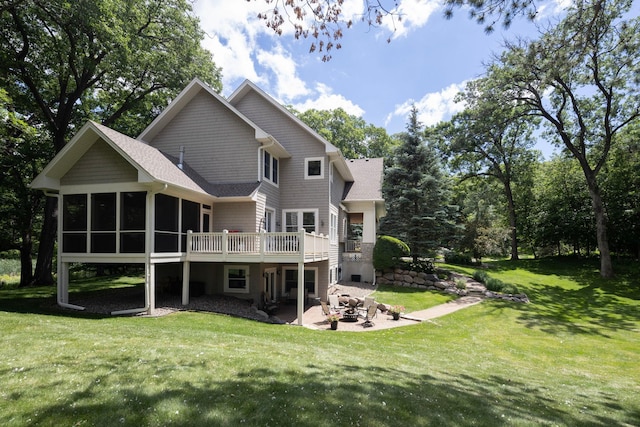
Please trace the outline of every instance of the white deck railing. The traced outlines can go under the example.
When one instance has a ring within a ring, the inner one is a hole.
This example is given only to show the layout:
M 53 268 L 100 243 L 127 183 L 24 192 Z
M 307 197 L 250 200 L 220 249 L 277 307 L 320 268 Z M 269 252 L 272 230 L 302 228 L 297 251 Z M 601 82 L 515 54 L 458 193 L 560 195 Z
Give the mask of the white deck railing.
M 226 256 L 236 254 L 240 255 L 273 256 L 282 255 L 295 256 L 304 254 L 305 261 L 327 259 L 329 251 L 329 238 L 322 234 L 308 233 L 303 230 L 296 232 L 230 232 L 226 230 L 222 232 L 197 233 L 189 231 L 187 235 L 187 254 L 221 254 Z

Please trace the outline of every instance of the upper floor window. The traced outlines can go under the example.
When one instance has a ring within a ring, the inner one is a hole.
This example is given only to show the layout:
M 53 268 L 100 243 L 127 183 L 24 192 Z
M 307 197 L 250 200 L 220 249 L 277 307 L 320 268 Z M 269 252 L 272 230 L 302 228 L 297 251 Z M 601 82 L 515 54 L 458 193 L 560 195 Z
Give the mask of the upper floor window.
M 268 152 L 264 150 L 263 159 L 263 173 L 264 179 L 278 185 L 278 178 L 279 160 Z
M 321 156 L 316 158 L 305 158 L 305 179 L 324 179 L 324 160 Z

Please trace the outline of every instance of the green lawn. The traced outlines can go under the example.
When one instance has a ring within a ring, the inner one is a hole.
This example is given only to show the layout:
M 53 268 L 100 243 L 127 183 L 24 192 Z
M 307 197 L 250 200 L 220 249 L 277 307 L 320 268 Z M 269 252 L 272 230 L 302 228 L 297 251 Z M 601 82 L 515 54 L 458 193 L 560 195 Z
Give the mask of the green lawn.
M 494 262 L 489 272 L 504 281 L 514 283 L 532 299 L 529 305 L 489 301 L 419 325 L 372 332 L 320 331 L 291 326 L 265 324 L 216 314 L 184 312 L 159 318 L 113 317 L 90 316 L 52 309 L 52 289 L 0 290 L 0 426 L 46 425 L 59 426 L 87 425 L 108 426 L 184 425 L 361 426 L 557 425 L 640 426 L 640 303 L 637 265 L 622 266 L 615 281 L 600 280 L 594 263 L 525 260 L 517 263 Z M 438 295 L 385 290 L 385 301 L 411 306 L 431 303 Z

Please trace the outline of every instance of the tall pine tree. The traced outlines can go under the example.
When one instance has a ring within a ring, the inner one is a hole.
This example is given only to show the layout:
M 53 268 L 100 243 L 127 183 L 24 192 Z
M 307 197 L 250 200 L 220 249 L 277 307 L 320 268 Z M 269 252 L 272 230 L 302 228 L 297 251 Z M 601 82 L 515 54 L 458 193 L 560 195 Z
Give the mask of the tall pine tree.
M 447 189 L 446 178 L 442 173 L 439 161 L 433 146 L 425 143 L 422 126 L 417 117 L 418 111 L 414 105 L 410 114 L 406 133 L 401 135 L 402 143 L 396 150 L 391 167 L 386 170 L 383 186 L 383 192 L 387 206 L 387 215 L 382 219 L 381 232 L 401 239 L 408 245 L 414 262 L 420 257 L 429 255 L 429 252 L 437 248 L 449 233 L 449 209 L 445 202 Z

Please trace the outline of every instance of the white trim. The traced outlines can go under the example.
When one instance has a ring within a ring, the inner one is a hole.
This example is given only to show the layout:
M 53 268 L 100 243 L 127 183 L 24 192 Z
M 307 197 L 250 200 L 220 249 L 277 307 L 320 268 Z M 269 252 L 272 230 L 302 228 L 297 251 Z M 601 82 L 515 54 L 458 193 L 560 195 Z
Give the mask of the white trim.
M 264 149 L 263 153 L 260 166 L 262 169 L 262 180 L 271 184 L 275 186 L 275 187 L 279 187 L 280 178 L 279 176 L 280 170 L 279 157 Z M 265 163 L 265 157 L 267 154 L 270 156 L 269 167 L 270 173 L 267 178 L 264 167 Z M 278 163 L 277 169 L 275 182 L 273 179 L 273 168 L 274 163 Z
M 305 158 L 304 177 L 304 179 L 324 179 L 324 157 L 312 157 L 308 158 Z M 317 161 L 321 162 L 320 163 L 320 175 L 309 175 L 309 163 L 311 162 L 315 162 Z
M 265 206 L 264 213 L 265 222 L 264 227 L 265 227 L 265 231 L 270 232 L 275 232 L 276 224 L 276 211 L 275 209 L 268 206 Z M 266 222 L 267 218 L 267 213 L 271 213 L 271 220 L 268 228 Z
M 312 208 L 310 209 L 282 209 L 282 231 L 287 231 L 288 224 L 287 223 L 287 213 L 297 212 L 297 219 L 296 230 L 292 230 L 292 232 L 299 231 L 304 226 L 303 221 L 303 213 L 314 213 L 314 230 L 308 232 L 313 232 L 318 233 L 319 219 L 319 210 L 316 208 Z
M 250 272 L 249 265 L 224 265 L 224 291 L 231 293 L 244 293 L 248 294 L 250 286 Z M 229 270 L 231 269 L 245 270 L 245 276 L 244 274 L 245 284 L 245 288 L 229 288 Z
M 330 204 L 329 227 L 329 236 L 331 244 L 337 244 L 339 240 L 338 235 L 339 237 L 339 218 L 338 209 L 334 206 Z

